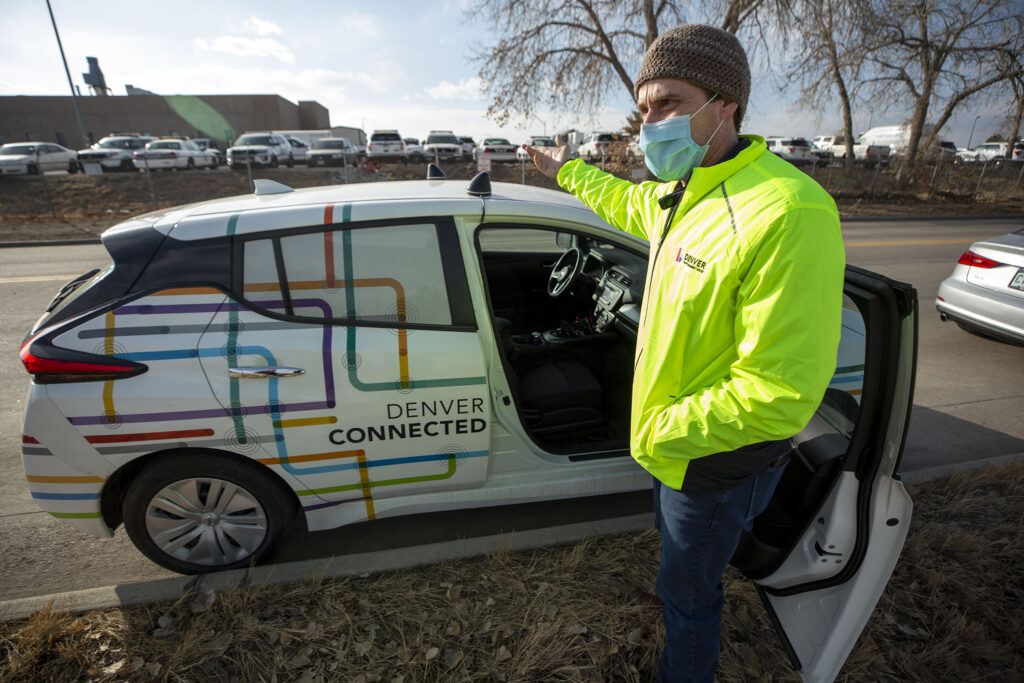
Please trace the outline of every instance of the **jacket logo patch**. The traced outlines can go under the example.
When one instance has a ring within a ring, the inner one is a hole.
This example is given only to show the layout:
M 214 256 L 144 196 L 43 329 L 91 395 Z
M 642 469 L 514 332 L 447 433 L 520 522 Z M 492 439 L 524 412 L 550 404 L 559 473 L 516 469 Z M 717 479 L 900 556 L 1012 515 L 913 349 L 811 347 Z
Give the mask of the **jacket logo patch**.
M 701 273 L 704 273 L 707 263 L 707 262 L 696 257 L 688 253 L 683 252 L 682 247 L 677 251 L 676 262 L 682 263 L 687 266 Z

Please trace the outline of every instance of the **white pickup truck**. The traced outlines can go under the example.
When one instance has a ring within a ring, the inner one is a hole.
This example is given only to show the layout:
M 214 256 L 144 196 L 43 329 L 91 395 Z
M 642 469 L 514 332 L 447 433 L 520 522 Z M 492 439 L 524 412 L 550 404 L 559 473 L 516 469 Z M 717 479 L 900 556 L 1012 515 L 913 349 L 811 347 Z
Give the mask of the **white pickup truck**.
M 862 136 L 853 145 L 854 160 L 869 163 L 878 163 L 887 161 L 892 151 L 888 145 L 868 144 Z M 833 136 L 818 136 L 813 139 L 815 146 L 820 149 L 831 151 L 834 158 L 843 159 L 846 153 L 845 139 L 841 134 Z

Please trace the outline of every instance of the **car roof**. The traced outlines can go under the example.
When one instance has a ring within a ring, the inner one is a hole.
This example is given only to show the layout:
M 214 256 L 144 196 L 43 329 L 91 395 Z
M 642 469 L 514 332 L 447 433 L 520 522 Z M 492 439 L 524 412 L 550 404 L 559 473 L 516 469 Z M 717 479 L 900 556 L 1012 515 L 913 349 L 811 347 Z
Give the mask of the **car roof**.
M 515 183 L 492 183 L 492 195 L 483 199 L 467 194 L 468 180 L 420 180 L 345 184 L 306 188 L 272 194 L 253 194 L 217 199 L 141 215 L 113 227 L 104 233 L 104 238 L 133 230 L 156 230 L 180 240 L 192 240 L 324 224 L 324 217 L 329 205 L 333 215 L 346 222 L 431 216 L 480 216 L 484 202 L 488 222 L 510 217 L 532 219 L 539 222 L 560 219 L 591 225 L 608 226 L 576 198 L 565 192 Z

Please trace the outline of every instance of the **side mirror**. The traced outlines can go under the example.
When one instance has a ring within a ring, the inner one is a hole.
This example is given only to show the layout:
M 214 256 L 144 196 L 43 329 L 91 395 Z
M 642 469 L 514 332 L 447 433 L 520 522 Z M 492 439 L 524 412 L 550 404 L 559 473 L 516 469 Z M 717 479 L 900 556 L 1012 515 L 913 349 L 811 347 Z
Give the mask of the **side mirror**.
M 573 238 L 571 233 L 558 232 L 560 233 L 556 233 L 556 246 L 562 249 L 570 249 L 573 245 Z

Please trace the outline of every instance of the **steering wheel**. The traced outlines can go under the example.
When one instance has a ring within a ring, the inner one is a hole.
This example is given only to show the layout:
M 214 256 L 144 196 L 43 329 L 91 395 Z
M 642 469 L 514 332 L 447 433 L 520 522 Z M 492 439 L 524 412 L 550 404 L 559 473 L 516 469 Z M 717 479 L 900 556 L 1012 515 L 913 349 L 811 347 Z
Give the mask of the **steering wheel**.
M 576 280 L 582 268 L 583 259 L 581 251 L 576 247 L 570 247 L 561 255 L 554 265 L 547 286 L 547 292 L 550 297 L 558 297 L 571 287 Z

